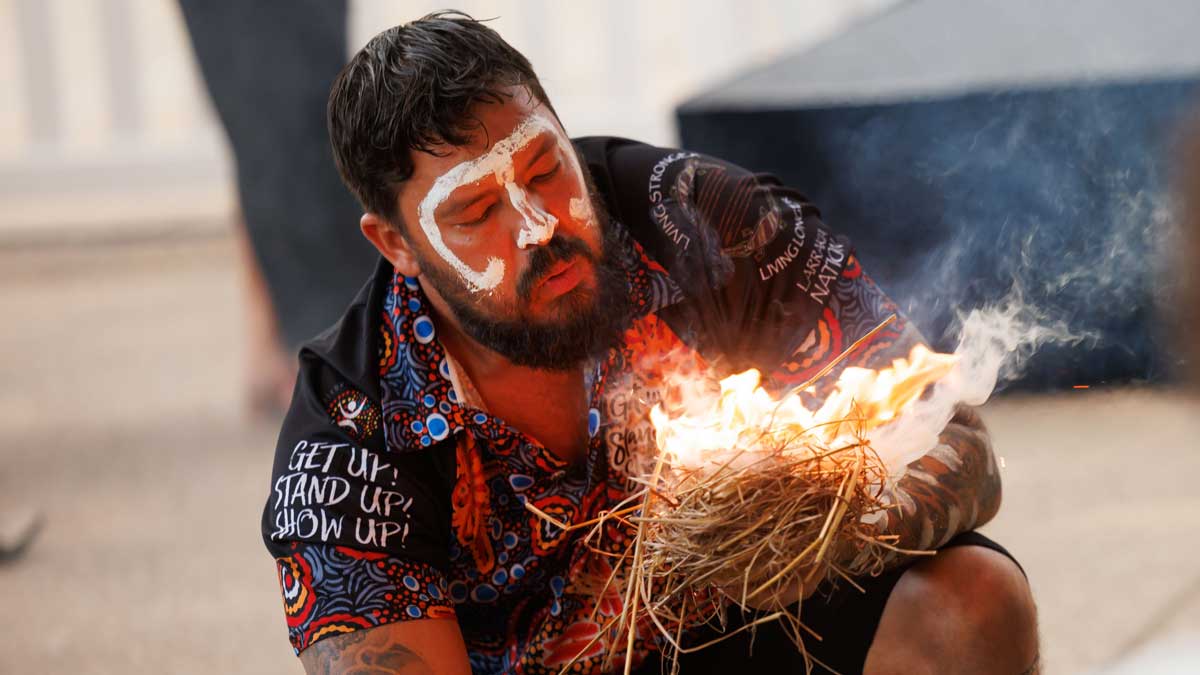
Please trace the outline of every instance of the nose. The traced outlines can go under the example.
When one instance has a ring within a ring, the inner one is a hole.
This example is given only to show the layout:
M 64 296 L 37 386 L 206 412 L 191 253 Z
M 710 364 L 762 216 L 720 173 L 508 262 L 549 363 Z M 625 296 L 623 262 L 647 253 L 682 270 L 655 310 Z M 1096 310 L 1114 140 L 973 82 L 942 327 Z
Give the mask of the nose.
M 531 246 L 542 245 L 552 238 L 559 220 L 553 215 L 543 209 L 540 204 L 530 197 L 526 190 L 512 182 L 507 182 L 506 187 L 511 204 L 521 217 L 521 225 L 517 237 L 517 245 L 521 250 Z

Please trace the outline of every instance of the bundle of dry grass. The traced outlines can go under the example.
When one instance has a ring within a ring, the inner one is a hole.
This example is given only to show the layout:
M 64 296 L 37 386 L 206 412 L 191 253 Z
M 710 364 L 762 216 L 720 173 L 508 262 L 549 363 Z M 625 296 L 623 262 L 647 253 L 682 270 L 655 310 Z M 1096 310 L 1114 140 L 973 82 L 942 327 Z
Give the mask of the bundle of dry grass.
M 630 545 L 617 562 L 608 584 L 617 584 L 623 595 L 622 612 L 597 635 L 617 636 L 626 643 L 623 653 L 631 653 L 638 633 L 648 625 L 658 632 L 665 656 L 674 663 L 680 653 L 696 651 L 737 633 L 727 630 L 726 612 L 731 606 L 764 611 L 760 618 L 737 629 L 746 630 L 769 621 L 780 621 L 803 654 L 805 637 L 821 639 L 800 621 L 801 598 L 823 581 L 843 582 L 858 587 L 853 578 L 880 573 L 886 555 L 895 550 L 894 539 L 877 533 L 874 525 L 889 507 L 886 496 L 888 469 L 866 440 L 867 415 L 853 404 L 847 416 L 803 426 L 777 408 L 733 421 L 734 436 L 724 436 L 720 451 L 689 455 L 662 445 L 648 475 L 633 478 L 642 487 L 614 509 L 589 522 L 572 525 L 566 529 L 591 528 L 583 541 L 594 542 L 613 518 L 633 532 Z M 691 639 L 692 629 L 707 625 L 724 634 L 703 644 Z M 805 389 L 856 348 L 857 343 L 801 388 Z M 891 318 L 860 340 L 860 344 L 890 323 Z M 727 432 L 731 424 L 727 417 L 721 424 Z M 609 659 L 622 653 L 611 649 Z M 626 674 L 633 662 L 626 658 Z
M 644 613 L 662 635 L 668 657 L 702 649 L 713 642 L 686 644 L 685 631 L 702 623 L 724 630 L 729 603 L 744 610 L 765 609 L 771 612 L 742 629 L 778 619 L 802 653 L 806 634 L 821 639 L 800 621 L 801 598 L 823 580 L 843 581 L 857 587 L 852 577 L 878 573 L 891 544 L 868 523 L 889 506 L 884 500 L 885 470 L 883 464 L 859 434 L 856 441 L 831 448 L 806 435 L 780 439 L 764 430 L 749 462 L 738 464 L 739 452 L 710 472 L 677 467 L 664 460 L 657 485 L 643 493 L 640 514 L 629 519 L 637 528 L 626 582 L 629 623 Z M 727 631 L 719 640 L 735 634 Z

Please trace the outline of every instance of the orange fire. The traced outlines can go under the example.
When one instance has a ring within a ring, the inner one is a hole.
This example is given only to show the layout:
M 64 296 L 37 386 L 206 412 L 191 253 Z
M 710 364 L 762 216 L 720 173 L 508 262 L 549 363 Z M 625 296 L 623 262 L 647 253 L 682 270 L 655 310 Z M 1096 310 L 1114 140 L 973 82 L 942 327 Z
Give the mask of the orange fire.
M 796 391 L 779 398 L 774 397 L 761 387 L 759 371 L 752 369 L 721 379 L 719 396 L 699 412 L 691 412 L 672 417 L 657 405 L 650 411 L 658 446 L 676 466 L 699 468 L 708 463 L 731 461 L 737 455 L 752 462 L 756 453 L 779 447 L 805 447 L 795 441 L 807 435 L 816 443 L 831 444 L 854 430 L 866 431 L 888 423 L 922 395 L 927 386 L 947 376 L 958 362 L 958 356 L 933 352 L 922 345 L 916 345 L 906 359 L 895 359 L 890 367 L 879 371 L 853 367 L 844 369 L 830 394 L 816 411 L 807 409 Z

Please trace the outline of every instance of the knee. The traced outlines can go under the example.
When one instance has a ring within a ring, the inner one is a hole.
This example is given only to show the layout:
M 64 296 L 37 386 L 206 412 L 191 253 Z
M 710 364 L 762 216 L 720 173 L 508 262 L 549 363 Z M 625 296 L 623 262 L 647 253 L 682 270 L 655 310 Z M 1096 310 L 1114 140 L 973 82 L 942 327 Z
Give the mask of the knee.
M 1036 635 L 1036 609 L 1027 580 L 1013 561 L 995 551 L 983 547 L 970 546 L 949 549 L 911 570 L 941 612 L 927 612 L 931 618 L 938 615 L 958 628 L 957 632 L 964 636 L 1010 638 L 1025 633 Z
M 969 546 L 949 549 L 914 566 L 902 576 L 888 601 L 872 650 L 879 649 L 905 655 L 902 660 L 923 662 L 926 672 L 1001 673 L 1022 673 L 1037 660 L 1036 610 L 1029 586 L 1017 566 L 1005 556 L 986 548 Z M 877 654 L 876 663 L 887 663 L 886 654 Z

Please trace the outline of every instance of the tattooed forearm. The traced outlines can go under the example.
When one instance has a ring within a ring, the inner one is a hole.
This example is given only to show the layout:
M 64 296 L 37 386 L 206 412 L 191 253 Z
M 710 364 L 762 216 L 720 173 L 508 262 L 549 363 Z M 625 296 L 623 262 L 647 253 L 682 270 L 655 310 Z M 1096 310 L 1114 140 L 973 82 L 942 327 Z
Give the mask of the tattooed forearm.
M 972 408 L 960 406 L 940 437 L 939 446 L 908 466 L 907 472 L 898 483 L 895 497 L 900 507 L 889 514 L 888 533 L 900 536 L 897 547 L 912 550 L 928 550 L 940 547 L 957 534 L 982 525 L 991 519 L 999 509 L 1001 494 L 1000 477 L 987 432 L 977 412 Z
M 318 641 L 301 653 L 301 661 L 308 675 L 432 675 L 433 671 L 420 656 L 402 644 L 396 642 L 387 631 L 375 630 L 360 630 L 351 633 Z

